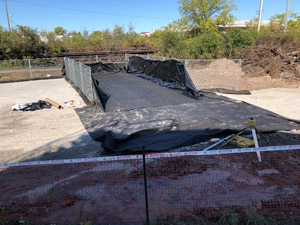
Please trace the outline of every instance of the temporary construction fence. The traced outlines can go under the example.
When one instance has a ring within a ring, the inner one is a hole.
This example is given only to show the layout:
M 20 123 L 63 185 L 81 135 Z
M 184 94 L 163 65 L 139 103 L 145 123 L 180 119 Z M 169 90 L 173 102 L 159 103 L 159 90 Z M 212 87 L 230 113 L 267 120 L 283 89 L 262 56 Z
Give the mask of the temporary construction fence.
M 182 62 L 185 66 L 194 84 L 198 90 L 205 89 L 219 88 L 223 88 L 231 90 L 240 90 L 240 81 L 241 77 L 242 69 L 241 67 L 242 63 L 241 59 L 180 59 L 149 55 L 129 54 L 125 54 L 125 61 L 131 56 L 138 56 L 154 60 L 163 60 L 161 61 L 172 59 Z
M 80 62 L 78 62 L 73 59 L 72 59 L 65 57 L 64 60 L 65 67 L 66 71 L 66 75 L 70 81 L 72 81 L 77 88 L 79 88 L 88 99 L 90 102 L 94 101 L 94 96 L 92 79 L 91 74 L 91 67 L 87 66 Z
M 268 147 L 256 149 L 235 149 L 218 151 L 174 153 L 147 154 L 144 161 L 142 155 L 120 156 L 99 158 L 64 160 L 0 164 L 0 222 L 7 221 L 20 220 L 31 223 L 40 223 L 65 224 L 85 222 L 103 224 L 144 222 L 148 220 L 152 222 L 177 219 L 182 220 L 189 218 L 219 218 L 225 210 L 240 214 L 254 212 L 264 215 L 299 215 L 300 211 L 300 150 L 300 145 L 290 146 Z M 262 162 L 258 161 L 256 154 L 257 149 L 261 152 Z

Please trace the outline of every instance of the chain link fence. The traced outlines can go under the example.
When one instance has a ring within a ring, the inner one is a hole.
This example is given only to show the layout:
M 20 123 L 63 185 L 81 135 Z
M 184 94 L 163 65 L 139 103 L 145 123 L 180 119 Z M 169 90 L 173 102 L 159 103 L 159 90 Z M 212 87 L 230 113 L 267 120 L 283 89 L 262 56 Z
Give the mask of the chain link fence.
M 20 60 L 16 59 L 10 60 L 0 60 L 0 82 L 7 82 L 12 81 L 27 80 L 41 78 L 62 77 L 61 70 L 63 63 L 63 58 L 43 58 L 38 59 L 32 59 Z
M 80 62 L 78 62 L 73 59 L 72 59 L 65 57 L 64 60 L 66 72 L 66 75 L 70 81 L 72 81 L 75 86 L 80 89 L 84 95 L 88 98 L 89 101 L 93 102 L 94 100 L 93 83 L 91 73 L 91 67 L 87 66 Z
M 125 54 L 125 60 L 132 56 L 137 56 L 149 59 L 162 61 L 171 59 L 176 60 L 184 64 L 197 90 L 206 89 L 222 88 L 226 89 L 240 91 L 240 82 L 242 70 L 241 66 L 242 66 L 241 59 L 213 59 L 209 60 L 205 59 L 180 59 L 149 55 L 129 54 Z
M 172 59 L 183 62 L 195 86 L 198 90 L 216 88 L 223 88 L 231 90 L 239 90 L 240 86 L 241 72 L 242 72 L 240 59 L 229 59 L 207 60 L 199 59 L 195 60 L 185 59 L 180 59 L 172 58 Z M 4 60 L 0 61 L 0 82 L 16 81 L 21 80 L 27 80 L 39 78 L 61 77 L 61 69 L 64 59 L 62 58 L 51 58 L 47 59 L 39 59 L 17 60 Z M 162 61 L 171 59 L 171 58 L 151 55 L 129 54 L 113 54 L 111 55 L 99 55 L 79 56 L 69 57 L 79 62 L 90 63 L 101 61 L 105 63 L 125 63 L 130 56 L 137 56 L 149 59 Z
M 7 60 L 0 60 L 0 83 L 3 82 L 19 81 L 36 79 L 51 78 L 57 78 L 62 77 L 61 69 L 65 58 L 61 57 L 59 58 L 49 58 L 27 59 L 21 60 L 17 59 Z M 92 63 L 102 61 L 106 63 L 125 63 L 124 54 L 104 54 L 102 55 L 88 55 L 68 57 L 80 62 L 88 63 Z
M 30 223 L 75 224 L 83 223 L 96 224 L 123 224 L 142 223 L 146 221 L 146 215 L 151 222 L 170 220 L 183 220 L 187 218 L 220 218 L 224 212 L 229 212 L 242 214 L 253 212 L 266 216 L 274 215 L 287 216 L 300 214 L 300 168 L 299 164 L 300 156 L 300 145 L 296 146 L 261 148 L 262 163 L 258 161 L 255 149 L 228 150 L 200 152 L 146 154 L 144 162 L 142 155 L 108 157 L 98 158 L 15 163 L 0 165 L 0 222 L 9 221 L 22 221 Z

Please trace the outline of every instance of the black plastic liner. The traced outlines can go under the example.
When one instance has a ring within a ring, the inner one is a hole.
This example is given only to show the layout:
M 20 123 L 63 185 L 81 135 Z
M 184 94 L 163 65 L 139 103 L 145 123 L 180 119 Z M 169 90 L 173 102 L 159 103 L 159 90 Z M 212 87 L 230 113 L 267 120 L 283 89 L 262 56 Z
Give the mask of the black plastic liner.
M 156 151 L 158 152 L 167 151 L 171 149 L 190 145 L 209 140 L 212 138 L 223 137 L 233 133 L 236 133 L 247 126 L 247 122 L 250 116 L 254 116 L 257 122 L 257 128 L 264 133 L 271 133 L 280 130 L 300 129 L 300 122 L 287 119 L 269 111 L 260 108 L 246 103 L 237 102 L 225 97 L 219 97 L 213 94 L 206 94 L 200 100 L 193 103 L 186 103 L 174 105 L 168 105 L 157 107 L 149 107 L 131 110 L 119 111 L 108 113 L 97 111 L 91 107 L 87 107 L 76 110 L 84 126 L 94 140 L 101 142 L 103 147 L 117 154 L 134 153 L 138 153 L 142 151 L 142 146 L 145 146 L 146 151 Z
M 152 81 L 162 86 L 176 89 L 197 99 L 200 96 L 191 80 L 190 76 L 182 63 L 175 60 L 157 61 L 142 58 L 133 56 L 129 58 L 128 62 L 126 63 L 125 68 L 126 72 L 134 73 L 136 75 Z
M 128 110 L 146 107 L 154 107 L 166 105 L 180 104 L 186 102 L 196 101 L 200 93 L 194 91 L 195 89 L 182 63 L 172 60 L 162 62 L 149 60 L 145 60 L 139 57 L 131 57 L 126 65 L 123 64 L 127 71 L 135 65 L 138 60 L 140 62 L 138 66 L 143 67 L 142 62 L 146 62 L 148 68 L 144 72 L 153 74 L 153 76 L 139 73 L 134 73 L 133 70 L 130 70 L 135 76 L 124 71 L 121 64 L 115 64 L 111 63 L 105 64 L 101 62 L 85 64 L 91 67 L 93 84 L 93 89 L 97 104 L 106 112 L 110 112 L 120 110 Z M 178 91 L 170 90 L 172 89 L 176 89 Z M 171 70 L 167 70 L 169 66 Z M 153 81 L 155 82 L 149 82 L 149 80 Z
M 28 111 L 42 110 L 42 109 L 46 108 L 50 108 L 53 106 L 50 103 L 46 102 L 43 100 L 38 100 L 40 101 L 29 103 L 17 105 L 15 105 L 19 107 L 16 107 L 12 110 L 17 110 L 21 112 Z
M 218 93 L 227 94 L 244 95 L 251 95 L 251 92 L 247 90 L 242 90 L 236 91 L 238 90 L 232 90 L 221 88 L 214 88 L 212 89 L 202 89 L 198 92 L 201 93 Z
M 92 74 L 99 73 L 114 73 L 119 72 L 124 70 L 115 64 L 113 63 L 105 63 L 105 64 L 101 62 L 95 62 L 97 63 L 93 63 L 85 64 L 90 67 L 91 67 L 91 70 Z
M 271 112 L 246 103 L 237 102 L 228 98 L 211 93 L 201 92 L 203 96 L 199 99 L 192 98 L 165 87 L 175 88 L 195 97 L 199 95 L 189 78 L 182 63 L 172 60 L 162 62 L 143 59 L 139 57 L 130 57 L 125 69 L 135 75 L 129 74 L 116 65 L 99 63 L 91 64 L 94 90 L 98 102 L 106 111 L 97 110 L 93 106 L 75 109 L 86 129 L 94 140 L 101 142 L 104 148 L 117 154 L 140 153 L 144 145 L 147 151 L 167 151 L 171 149 L 190 145 L 235 133 L 247 126 L 248 119 L 252 116 L 257 120 L 257 128 L 264 133 L 270 133 L 280 130 L 300 129 L 300 122 L 287 119 Z M 158 82 L 161 86 L 149 81 Z

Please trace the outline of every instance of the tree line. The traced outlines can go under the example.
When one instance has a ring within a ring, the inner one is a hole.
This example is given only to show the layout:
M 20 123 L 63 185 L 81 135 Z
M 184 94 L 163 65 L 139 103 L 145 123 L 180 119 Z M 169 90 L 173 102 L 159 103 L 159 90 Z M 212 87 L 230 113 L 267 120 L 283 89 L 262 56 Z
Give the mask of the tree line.
M 135 32 L 130 25 L 127 32 L 125 32 L 123 27 L 117 26 L 112 30 L 96 31 L 90 33 L 85 30 L 81 32 L 73 31 L 68 33 L 63 27 L 56 27 L 53 31 L 49 32 L 44 31 L 40 32 L 36 29 L 26 26 L 18 25 L 10 31 L 0 26 L 0 59 L 22 59 L 44 57 L 50 57 L 58 55 L 70 54 L 78 52 L 88 54 L 92 52 L 112 52 L 139 49 L 152 49 L 154 48 L 153 44 L 149 38 L 141 36 Z
M 52 56 L 76 52 L 80 52 L 88 54 L 92 51 L 101 52 L 115 52 L 133 49 L 152 49 L 159 55 L 178 58 L 207 58 L 238 57 L 242 50 L 253 46 L 260 46 L 273 44 L 281 48 L 300 48 L 300 13 L 290 12 L 287 32 L 283 28 L 285 14 L 277 14 L 270 19 L 270 24 L 262 27 L 260 32 L 257 31 L 257 18 L 251 20 L 245 28 L 231 26 L 234 20 L 232 12 L 236 7 L 231 0 L 179 0 L 179 10 L 182 15 L 180 19 L 171 23 L 162 29 L 156 31 L 148 37 L 141 36 L 135 32 L 131 25 L 126 32 L 123 27 L 115 26 L 113 30 L 108 30 L 89 32 L 85 30 L 80 32 L 75 31 L 69 32 L 62 27 L 57 27 L 51 32 L 39 31 L 30 27 L 17 25 L 11 32 L 0 26 L 0 58 L 5 59 L 14 59 L 35 58 L 43 56 L 51 57 Z

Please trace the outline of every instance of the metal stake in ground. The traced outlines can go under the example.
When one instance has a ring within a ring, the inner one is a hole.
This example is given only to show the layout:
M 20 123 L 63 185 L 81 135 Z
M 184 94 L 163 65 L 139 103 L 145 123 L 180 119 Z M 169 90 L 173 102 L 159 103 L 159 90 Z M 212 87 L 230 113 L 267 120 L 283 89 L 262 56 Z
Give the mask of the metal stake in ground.
M 145 146 L 142 146 L 143 154 L 143 166 L 144 180 L 144 184 L 145 198 L 146 214 L 146 224 L 149 225 L 150 223 L 149 216 L 149 212 L 148 197 L 147 180 L 146 166 L 145 153 Z

